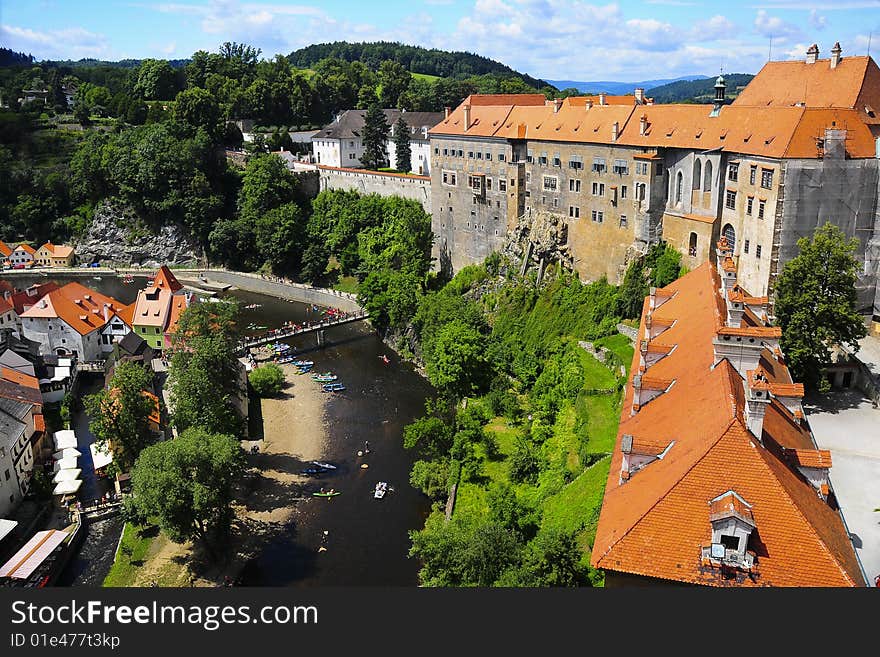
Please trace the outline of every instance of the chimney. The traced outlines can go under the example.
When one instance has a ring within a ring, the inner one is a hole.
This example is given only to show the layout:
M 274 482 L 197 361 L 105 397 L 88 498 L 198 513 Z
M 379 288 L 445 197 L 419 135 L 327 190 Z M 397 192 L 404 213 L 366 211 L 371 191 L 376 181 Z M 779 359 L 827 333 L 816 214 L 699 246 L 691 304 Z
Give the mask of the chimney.
M 770 386 L 762 369 L 755 369 L 747 372 L 744 384 L 746 391 L 745 418 L 748 429 L 758 440 L 762 442 L 762 434 L 763 422 L 767 406 L 770 404 Z
M 444 108 L 444 118 L 447 119 L 448 119 L 450 111 L 450 106 L 449 108 L 448 106 Z
M 553 99 L 554 113 L 558 113 L 558 112 L 562 105 L 562 99 Z
M 615 121 L 612 125 L 612 141 L 616 142 L 619 136 L 619 122 Z
M 646 134 L 647 124 L 647 114 L 642 114 L 640 118 L 640 124 L 639 128 L 640 130 L 640 135 L 643 136 Z
M 599 96 L 599 104 L 604 106 L 605 105 L 606 95 L 605 93 L 600 93 Z
M 111 304 L 105 303 L 103 305 L 103 317 L 105 322 L 109 321 L 109 305 Z
M 593 106 L 593 102 L 592 98 L 587 98 L 585 106 L 588 111 Z
M 815 43 L 808 48 L 806 55 L 806 64 L 813 64 L 818 60 L 819 50 L 817 45 Z
M 644 89 L 642 88 L 635 88 L 634 94 L 635 98 L 637 104 L 644 104 L 645 100 Z
M 832 127 L 825 129 L 823 148 L 823 159 L 845 159 L 846 155 L 846 138 L 847 130 L 836 128 L 835 122 L 832 122 Z
M 470 115 L 471 105 L 463 105 L 463 115 L 464 127 L 465 131 L 469 129 L 470 125 Z
M 839 42 L 836 42 L 831 50 L 830 68 L 832 69 L 836 68 L 839 64 L 841 60 L 841 56 L 842 50 Z

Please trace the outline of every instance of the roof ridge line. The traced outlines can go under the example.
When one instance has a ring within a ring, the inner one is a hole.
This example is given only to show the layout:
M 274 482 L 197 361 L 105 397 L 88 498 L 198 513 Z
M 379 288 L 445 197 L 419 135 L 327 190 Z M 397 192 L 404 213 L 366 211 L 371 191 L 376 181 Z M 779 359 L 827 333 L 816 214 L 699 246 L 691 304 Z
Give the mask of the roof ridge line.
M 790 147 L 797 129 L 800 125 L 804 118 L 807 109 L 806 105 L 798 108 L 801 110 L 799 118 L 795 125 L 794 129 L 790 131 L 789 137 L 785 145 L 785 149 L 783 150 L 783 154 L 781 159 L 785 159 L 788 155 Z M 784 167 L 780 167 L 780 171 L 784 173 Z

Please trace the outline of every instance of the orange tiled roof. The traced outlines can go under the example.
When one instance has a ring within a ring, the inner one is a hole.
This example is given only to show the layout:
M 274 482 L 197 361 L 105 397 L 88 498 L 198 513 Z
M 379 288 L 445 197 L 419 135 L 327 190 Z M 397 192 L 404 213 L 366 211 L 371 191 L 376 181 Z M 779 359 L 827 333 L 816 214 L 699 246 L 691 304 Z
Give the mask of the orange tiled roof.
M 172 292 L 176 292 L 182 289 L 184 287 L 179 282 L 171 271 L 167 266 L 163 265 L 159 269 L 154 278 L 153 286 L 158 288 L 171 290 Z
M 11 254 L 12 250 L 7 244 L 0 240 L 0 256 L 6 257 Z
M 97 292 L 78 283 L 74 282 L 54 290 L 43 296 L 21 315 L 22 317 L 43 318 L 60 318 L 83 336 L 105 325 L 106 321 L 104 317 L 104 305 L 108 303 L 108 318 L 113 311 L 122 308 L 122 304 L 113 298 Z
M 8 301 L 4 297 L 0 296 L 0 313 L 4 313 L 10 310 L 14 310 L 14 306 Z
M 859 117 L 857 111 L 844 108 L 760 107 L 729 105 L 723 106 L 717 116 L 711 116 L 711 105 L 667 104 L 638 106 L 594 104 L 590 107 L 573 98 L 564 99 L 557 112 L 553 104 L 517 102 L 516 98 L 500 95 L 487 98 L 478 105 L 472 95 L 431 130 L 430 135 L 469 136 L 490 136 L 512 139 L 609 144 L 639 147 L 646 151 L 663 147 L 705 150 L 719 149 L 726 152 L 780 158 L 816 158 L 821 156 L 816 139 L 824 137 L 824 129 L 845 127 L 848 131 L 845 145 L 848 156 L 854 158 L 869 158 L 875 155 L 874 139 L 869 128 Z M 470 126 L 464 130 L 464 106 L 470 106 Z M 646 118 L 646 129 L 642 135 L 641 116 Z M 617 139 L 614 141 L 613 123 L 618 123 Z
M 185 295 L 177 295 L 172 298 L 171 307 L 168 325 L 165 332 L 171 334 L 176 332 L 177 325 L 181 316 L 188 306 Z
M 35 389 L 39 389 L 39 382 L 36 377 L 5 367 L 0 367 L 0 378 L 15 384 Z
M 872 58 L 866 56 L 842 57 L 837 67 L 831 70 L 830 59 L 821 59 L 810 65 L 803 60 L 767 62 L 733 102 L 733 106 L 763 106 L 790 107 L 802 102 L 808 107 L 846 108 L 864 111 L 864 105 L 872 105 L 876 109 L 880 109 L 880 69 Z
M 33 417 L 34 419 L 34 425 L 35 431 L 45 433 L 46 429 L 44 417 L 42 413 L 35 413 Z
M 41 246 L 38 250 L 42 250 L 44 249 L 50 253 L 50 254 L 54 254 L 55 247 L 51 242 L 47 242 Z
M 689 213 L 684 213 L 680 215 L 687 219 L 710 224 L 714 223 L 716 221 L 716 217 L 712 216 L 706 216 Z
M 800 383 L 791 383 L 787 384 L 783 383 L 773 383 L 770 387 L 771 393 L 777 396 L 792 397 L 804 397 L 804 386 Z
M 59 258 L 66 258 L 74 253 L 73 247 L 64 245 L 55 245 L 53 256 Z
M 748 502 L 759 540 L 753 547 L 757 557 L 756 578 L 743 580 L 743 586 L 864 586 L 854 550 L 838 513 L 829 507 L 791 465 L 753 436 L 745 426 L 743 378 L 725 358 L 716 364 L 712 342 L 724 312 L 724 303 L 717 291 L 721 283 L 713 265 L 707 262 L 665 288 L 678 293 L 663 305 L 664 314 L 677 320 L 664 334 L 664 342 L 679 346 L 651 368 L 652 376 L 677 380 L 670 390 L 631 415 L 633 396 L 631 380 L 625 391 L 618 434 L 591 557 L 592 566 L 607 570 L 704 585 L 725 585 L 725 581 L 700 566 L 701 548 L 710 544 L 712 533 L 706 504 L 732 490 Z M 665 456 L 640 469 L 638 476 L 621 483 L 621 443 L 624 433 L 657 443 L 675 439 Z M 774 399 L 765 411 L 764 436 L 779 444 L 800 443 L 804 436 L 785 407 Z M 768 379 L 781 378 L 785 365 L 765 370 Z M 637 339 L 645 337 L 644 311 Z M 634 353 L 632 375 L 637 371 L 639 352 Z M 766 348 L 761 357 L 774 358 Z
M 746 336 L 749 337 L 762 337 L 777 338 L 781 337 L 781 328 L 777 327 L 758 327 L 760 326 L 736 327 L 723 326 L 718 329 L 718 335 Z
M 832 467 L 832 459 L 830 450 L 808 449 L 795 449 L 786 451 L 786 456 L 799 465 L 805 467 L 826 469 Z
M 714 520 L 735 515 L 749 523 L 754 527 L 755 525 L 750 505 L 744 503 L 742 499 L 732 491 L 710 501 L 709 512 L 710 520 Z
M 34 248 L 29 245 L 25 243 L 21 243 L 13 250 L 17 250 L 20 249 L 30 254 L 31 255 L 33 255 L 37 252 Z

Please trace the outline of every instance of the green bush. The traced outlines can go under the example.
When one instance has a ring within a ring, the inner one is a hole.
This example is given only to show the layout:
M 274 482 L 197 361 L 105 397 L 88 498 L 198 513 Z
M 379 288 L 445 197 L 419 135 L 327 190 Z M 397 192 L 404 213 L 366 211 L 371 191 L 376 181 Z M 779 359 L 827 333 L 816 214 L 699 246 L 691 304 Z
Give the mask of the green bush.
M 284 373 L 278 365 L 272 363 L 256 368 L 250 373 L 249 378 L 250 384 L 260 397 L 269 397 L 277 395 L 282 389 L 285 379 Z

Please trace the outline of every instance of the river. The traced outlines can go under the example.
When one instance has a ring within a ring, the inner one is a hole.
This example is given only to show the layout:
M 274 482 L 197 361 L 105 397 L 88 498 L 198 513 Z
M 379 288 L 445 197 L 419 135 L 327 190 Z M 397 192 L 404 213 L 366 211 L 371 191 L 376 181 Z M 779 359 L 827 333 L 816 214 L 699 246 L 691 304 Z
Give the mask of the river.
M 289 341 L 299 350 L 308 350 L 308 358 L 315 361 L 314 371 L 334 370 L 348 390 L 328 398 L 323 418 L 304 418 L 304 421 L 323 421 L 329 438 L 323 458 L 340 466 L 338 470 L 320 481 L 344 493 L 331 499 L 308 498 L 299 502 L 292 523 L 272 538 L 246 567 L 241 583 L 254 586 L 417 585 L 418 564 L 406 555 L 410 546 L 408 531 L 421 527 L 431 508 L 428 499 L 408 484 L 413 455 L 402 448 L 402 427 L 420 415 L 431 388 L 408 364 L 402 363 L 362 321 L 326 330 L 327 347 L 318 350 L 314 334 Z M 104 521 L 100 531 L 90 533 L 78 559 L 72 561 L 63 579 L 73 585 L 98 585 L 111 564 L 100 556 L 115 550 L 120 529 L 113 522 Z M 258 304 L 259 308 L 243 309 L 242 324 L 278 328 L 286 321 L 300 322 L 318 316 L 309 306 L 239 290 L 222 293 L 240 300 L 242 305 Z M 128 285 L 105 275 L 100 280 L 74 279 L 124 303 L 132 303 L 144 279 Z M 383 499 L 374 500 L 371 493 L 377 481 L 387 481 L 395 490 Z M 357 453 L 367 439 L 370 444 L 369 469 L 361 469 Z M 325 551 L 318 552 L 324 530 L 328 532 Z M 24 279 L 14 278 L 15 285 L 26 285 Z M 381 357 L 387 354 L 391 361 L 386 365 Z M 32 282 L 44 282 L 51 279 L 35 278 Z M 71 281 L 58 277 L 59 284 Z

